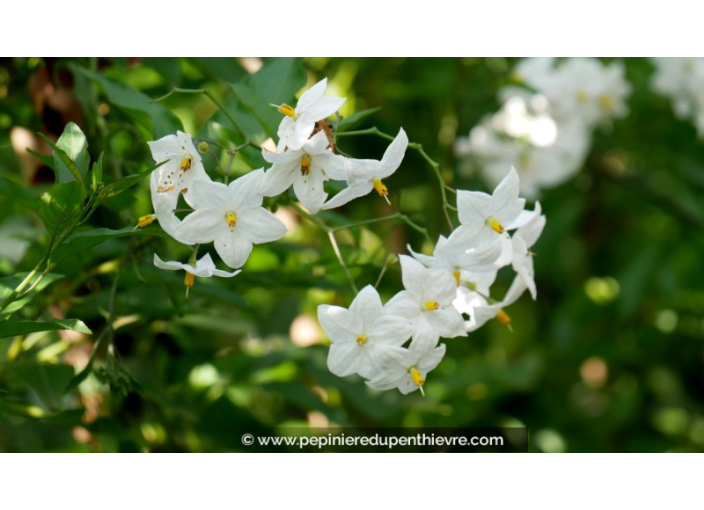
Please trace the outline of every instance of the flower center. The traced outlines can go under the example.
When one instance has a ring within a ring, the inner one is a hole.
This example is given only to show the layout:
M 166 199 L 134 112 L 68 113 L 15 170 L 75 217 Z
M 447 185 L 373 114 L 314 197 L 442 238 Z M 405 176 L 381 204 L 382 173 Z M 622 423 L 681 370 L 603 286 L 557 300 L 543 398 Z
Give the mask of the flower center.
M 585 90 L 581 90 L 577 92 L 577 99 L 578 101 L 583 103 L 588 101 L 589 99 L 589 95 Z
M 388 190 L 387 188 L 381 180 L 377 179 L 373 181 L 374 188 L 380 196 L 382 196 L 386 201 L 390 206 L 390 202 L 388 198 Z
M 308 154 L 304 154 L 301 159 L 301 175 L 304 176 L 308 176 L 310 172 L 311 160 L 310 156 Z
M 605 95 L 600 96 L 599 101 L 600 106 L 605 110 L 609 111 L 612 110 L 615 105 L 615 100 L 612 95 L 607 94 L 603 94 Z
M 356 339 L 356 343 L 360 346 L 364 345 L 367 341 L 367 339 L 366 335 L 362 334 L 360 334 Z
M 461 273 L 459 269 L 456 269 L 453 273 L 453 277 L 454 275 L 458 288 L 460 285 L 460 283 Z
M 195 279 L 195 275 L 189 272 L 186 272 L 184 283 L 186 287 L 192 287 L 194 284 Z
M 437 301 L 427 301 L 423 304 L 427 310 L 432 311 L 439 309 L 440 305 Z
M 233 230 L 237 223 L 237 219 L 236 214 L 232 211 L 226 211 L 226 217 L 225 215 L 226 221 L 231 230 Z
M 510 324 L 511 320 L 510 316 L 502 309 L 499 311 L 496 316 L 497 320 L 503 324 L 506 325 Z
M 191 155 L 187 155 L 182 159 L 181 163 L 180 168 L 182 171 L 186 171 L 190 169 L 192 165 L 192 159 L 193 159 Z
M 490 227 L 493 230 L 497 233 L 501 234 L 504 232 L 504 228 L 501 223 L 497 220 L 493 218 L 489 217 L 490 218 L 487 218 L 486 222 Z
M 277 108 L 278 112 L 283 114 L 289 117 L 295 117 L 296 115 L 295 109 L 289 105 L 284 103 Z

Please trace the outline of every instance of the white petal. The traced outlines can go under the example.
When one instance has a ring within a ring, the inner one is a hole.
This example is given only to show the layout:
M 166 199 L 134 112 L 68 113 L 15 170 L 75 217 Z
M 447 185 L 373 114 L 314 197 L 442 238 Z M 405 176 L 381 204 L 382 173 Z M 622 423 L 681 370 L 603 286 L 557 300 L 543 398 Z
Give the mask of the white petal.
M 400 261 L 402 269 L 402 279 L 405 289 L 411 294 L 413 298 L 418 300 L 422 299 L 426 292 L 426 282 L 427 274 L 426 270 L 422 264 L 416 260 L 406 255 L 400 255 Z
M 427 319 L 434 327 L 441 337 L 448 338 L 453 338 L 459 336 L 466 336 L 463 317 L 452 305 L 433 311 L 426 312 Z
M 324 204 L 327 197 L 323 184 L 325 180 L 322 171 L 318 168 L 312 167 L 307 176 L 297 175 L 293 184 L 296 196 L 301 203 L 313 214 L 317 213 Z
M 375 323 L 382 315 L 383 307 L 378 293 L 373 286 L 367 285 L 356 296 L 350 306 L 349 311 L 360 325 L 363 332 L 370 330 Z
M 184 269 L 185 264 L 177 261 L 164 261 L 155 253 L 153 258 L 153 262 L 156 267 L 167 270 L 180 270 Z
M 401 317 L 407 320 L 413 321 L 417 319 L 420 310 L 418 302 L 414 300 L 411 294 L 407 291 L 401 291 L 395 295 L 392 299 L 388 301 L 384 307 L 385 315 Z
M 323 205 L 320 209 L 327 210 L 339 207 L 359 197 L 366 195 L 372 191 L 373 187 L 373 182 L 365 182 L 358 184 L 352 185 L 344 189 Z
M 303 145 L 302 150 L 306 153 L 312 156 L 318 155 L 327 152 L 329 141 L 325 132 L 321 130 L 314 135 Z
M 464 190 L 457 190 L 457 200 L 458 216 L 462 225 L 479 226 L 483 225 L 490 211 L 492 202 L 492 197 L 482 192 L 471 192 Z
M 290 133 L 288 133 L 287 142 L 288 149 L 297 150 L 301 149 L 312 133 L 315 127 L 315 122 L 304 118 L 298 118 L 293 124 Z
M 271 242 L 279 239 L 285 235 L 287 231 L 286 226 L 268 210 L 260 207 L 257 208 L 247 209 L 238 216 L 235 231 L 239 230 L 240 235 L 244 236 L 249 239 L 252 243 L 257 244 Z
M 232 209 L 238 214 L 242 208 L 259 207 L 263 200 L 261 190 L 265 175 L 263 169 L 253 170 L 239 178 L 229 184 L 227 192 L 228 202 L 223 212 L 228 209 Z
M 347 180 L 346 162 L 347 158 L 332 153 L 328 151 L 324 153 L 313 156 L 311 163 L 316 166 L 322 169 L 322 170 L 328 179 L 341 180 Z
M 353 315 L 346 309 L 338 306 L 326 305 L 320 305 L 317 312 L 319 322 L 323 330 L 332 343 L 356 343 L 356 338 L 362 331 L 356 327 Z
M 418 364 L 418 370 L 423 374 L 424 378 L 427 373 L 436 368 L 444 356 L 446 351 L 446 347 L 445 344 L 440 344 L 439 346 L 426 354 L 421 358 Z
M 402 161 L 408 146 L 408 138 L 404 130 L 401 128 L 398 134 L 386 150 L 382 159 L 380 167 L 376 176 L 377 179 L 382 179 L 387 177 L 394 173 L 399 167 Z
M 281 163 L 290 162 L 296 160 L 300 160 L 303 154 L 303 150 L 289 150 L 282 152 L 272 152 L 266 149 L 262 149 L 262 155 L 265 160 L 270 163 Z
M 304 120 L 309 121 L 314 123 L 318 121 L 326 119 L 339 110 L 346 100 L 346 98 L 342 98 L 331 96 L 323 96 L 302 113 L 298 121 Z
M 300 113 L 308 109 L 325 94 L 327 86 L 327 78 L 324 78 L 304 92 L 299 99 L 296 108 L 296 112 Z
M 232 235 L 225 236 L 215 239 L 214 246 L 217 252 L 225 263 L 233 269 L 237 269 L 244 265 L 252 250 L 253 246 L 252 242 L 242 235 L 230 234 Z
M 364 346 L 360 346 L 355 343 L 335 343 L 330 346 L 327 362 L 329 370 L 336 376 L 343 377 L 358 373 L 360 369 L 364 358 Z
M 410 349 L 430 350 L 438 344 L 440 338 L 440 334 L 437 330 L 427 319 L 422 313 L 414 325 Z
M 271 197 L 279 195 L 289 188 L 293 183 L 296 177 L 296 173 L 300 164 L 300 160 L 296 161 L 280 163 L 275 163 L 265 174 L 263 182 L 260 191 L 262 195 Z
M 186 239 L 195 243 L 207 243 L 212 241 L 218 237 L 227 226 L 225 215 L 211 210 L 204 209 L 198 210 L 191 213 L 182 220 L 176 231 L 179 237 Z

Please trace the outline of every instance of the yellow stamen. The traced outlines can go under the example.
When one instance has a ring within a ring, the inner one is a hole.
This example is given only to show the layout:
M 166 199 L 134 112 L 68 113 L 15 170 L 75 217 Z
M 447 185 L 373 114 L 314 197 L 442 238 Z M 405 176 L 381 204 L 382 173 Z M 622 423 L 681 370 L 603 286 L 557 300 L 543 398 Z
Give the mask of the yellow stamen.
M 237 222 L 237 218 L 235 213 L 229 210 L 226 214 L 226 221 L 229 227 L 232 229 L 236 226 Z
M 365 344 L 367 341 L 367 337 L 365 336 L 367 335 L 361 334 L 356 338 L 356 343 L 361 346 Z
M 373 181 L 374 188 L 378 193 L 381 196 L 386 200 L 389 205 L 391 204 L 389 199 L 388 198 L 388 190 L 387 188 L 382 181 L 377 179 Z
M 501 223 L 497 220 L 493 218 L 489 218 L 488 221 L 489 226 L 490 225 L 491 229 L 500 234 L 504 233 L 504 228 Z
M 607 94 L 603 94 L 605 95 L 600 96 L 599 101 L 600 106 L 604 109 L 607 110 L 612 110 L 615 105 L 615 100 L 612 95 Z
M 184 171 L 186 171 L 190 169 L 192 164 L 192 157 L 191 155 L 187 155 L 182 159 L 180 169 Z
M 138 227 L 141 228 L 145 227 L 151 224 L 156 217 L 156 215 L 152 214 L 151 214 L 140 217 L 138 220 Z
M 410 371 L 413 382 L 419 387 L 423 387 L 422 386 L 424 382 L 424 379 L 420 372 L 416 369 L 418 368 L 413 367 Z
M 289 117 L 295 117 L 296 113 L 294 108 L 284 103 L 284 104 L 281 105 L 277 107 L 278 112 L 283 114 Z
M 190 288 L 194 285 L 195 279 L 195 275 L 189 272 L 186 272 L 186 274 L 184 282 L 185 286 Z
M 425 306 L 427 310 L 431 311 L 439 309 L 440 305 L 437 301 L 426 301 L 424 305 Z
M 459 288 L 461 281 L 460 282 L 461 274 L 460 270 L 456 270 L 453 272 L 456 282 L 457 285 Z
M 498 321 L 505 325 L 509 325 L 511 321 L 511 319 L 509 315 L 502 309 L 497 313 L 496 317 Z
M 310 167 L 311 163 L 309 154 L 304 154 L 301 159 L 301 175 L 304 176 L 308 176 L 310 172 Z
M 577 92 L 577 99 L 578 101 L 583 103 L 589 100 L 589 95 L 586 91 L 582 90 L 581 90 Z

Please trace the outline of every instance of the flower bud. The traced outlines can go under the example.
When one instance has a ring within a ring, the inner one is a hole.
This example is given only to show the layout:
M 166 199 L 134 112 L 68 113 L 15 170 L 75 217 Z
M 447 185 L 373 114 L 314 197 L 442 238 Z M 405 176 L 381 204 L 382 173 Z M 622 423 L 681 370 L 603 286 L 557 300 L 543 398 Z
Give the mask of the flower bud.
M 209 152 L 209 145 L 208 143 L 204 141 L 200 141 L 197 145 L 197 150 L 201 153 L 205 153 Z

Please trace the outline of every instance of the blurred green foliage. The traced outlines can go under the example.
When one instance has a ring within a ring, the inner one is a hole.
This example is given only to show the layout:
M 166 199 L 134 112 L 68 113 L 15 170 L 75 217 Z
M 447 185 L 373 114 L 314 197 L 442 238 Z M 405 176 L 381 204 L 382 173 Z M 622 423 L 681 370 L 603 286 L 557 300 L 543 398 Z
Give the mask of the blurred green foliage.
M 152 226 L 133 231 L 139 216 L 151 212 L 147 175 L 153 165 L 146 142 L 181 129 L 229 148 L 248 139 L 257 144 L 275 134 L 279 116 L 266 103 L 290 101 L 301 88 L 329 76 L 330 94 L 348 97 L 342 112 L 349 128 L 375 127 L 394 135 L 400 126 L 440 164 L 443 177 L 456 189 L 486 190 L 481 178 L 460 172 L 452 150 L 453 141 L 498 107 L 496 92 L 509 78 L 514 61 L 502 59 L 90 59 L 29 59 L 0 60 L 0 299 L 4 300 L 50 249 L 52 230 L 80 217 L 56 197 L 83 192 L 99 196 L 94 211 L 53 254 L 51 271 L 34 290 L 0 314 L 0 451 L 226 451 L 243 449 L 237 430 L 264 435 L 280 427 L 330 423 L 348 426 L 500 426 L 524 424 L 530 430 L 532 451 L 704 451 L 704 207 L 704 151 L 692 125 L 674 118 L 669 101 L 654 94 L 647 84 L 653 69 L 647 60 L 626 60 L 627 74 L 633 86 L 629 116 L 597 134 L 581 174 L 540 198 L 548 225 L 534 250 L 538 301 L 525 296 L 511 308 L 514 333 L 494 321 L 467 338 L 447 340 L 448 355 L 427 380 L 426 396 L 371 392 L 358 377 L 339 379 L 326 370 L 327 342 L 314 320 L 318 304 L 348 305 L 353 296 L 324 233 L 286 206 L 286 196 L 264 202 L 290 221 L 290 233 L 281 241 L 256 247 L 242 274 L 232 279 L 198 279 L 186 301 L 181 275 L 155 269 L 151 261 L 154 251 L 167 260 L 186 260 L 189 252 Z M 331 226 L 402 212 L 429 230 L 433 238 L 447 233 L 436 176 L 416 151 L 409 151 L 400 170 L 388 180 L 392 208 L 373 194 L 320 216 Z M 420 234 L 394 221 L 341 231 L 337 239 L 359 287 L 375 282 L 389 253 L 405 253 L 407 242 L 419 250 L 431 248 Z M 356 158 L 380 158 L 388 142 L 373 136 L 339 138 L 340 149 Z M 233 174 L 264 166 L 259 150 L 247 146 L 234 159 Z M 385 274 L 378 289 L 385 301 L 402 288 L 397 264 Z M 153 103 L 174 88 L 207 89 L 208 93 L 177 93 Z M 43 136 L 76 162 L 76 169 L 52 151 Z M 71 127 L 59 138 L 71 121 L 86 136 L 87 149 Z M 499 274 L 498 295 L 508 287 L 510 275 Z M 218 174 L 214 158 L 203 160 L 212 177 Z M 226 149 L 214 147 L 221 161 Z M 41 332 L 32 321 L 46 322 Z

